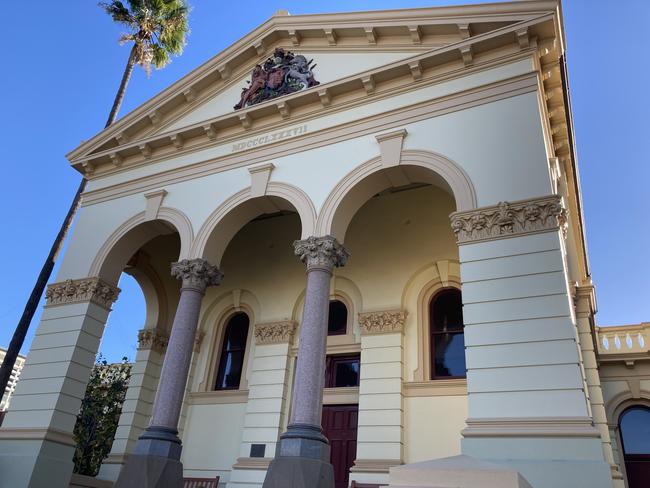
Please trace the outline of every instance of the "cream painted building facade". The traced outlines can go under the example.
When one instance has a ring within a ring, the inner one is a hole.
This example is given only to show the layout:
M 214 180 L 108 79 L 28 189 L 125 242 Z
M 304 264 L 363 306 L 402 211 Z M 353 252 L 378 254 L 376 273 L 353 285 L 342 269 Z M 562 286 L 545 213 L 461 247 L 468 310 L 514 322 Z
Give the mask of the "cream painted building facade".
M 72 469 L 72 429 L 122 272 L 130 273 L 142 287 L 147 309 L 132 377 L 113 447 L 98 477 L 126 487 L 139 462 L 154 462 L 172 477 L 219 478 L 229 488 L 269 486 L 273 469 L 300 469 L 308 457 L 339 487 L 352 482 L 402 486 L 450 486 L 485 486 L 488 472 L 499 486 L 622 488 L 627 484 L 615 417 L 627 403 L 646 397 L 643 352 L 631 366 L 600 346 L 611 330 L 594 328 L 595 298 L 588 265 L 564 59 L 565 41 L 560 5 L 552 0 L 441 8 L 294 16 L 282 12 L 69 154 L 70 163 L 89 180 L 77 223 L 45 308 L 11 407 L 0 433 L 0 486 L 68 487 Z M 314 60 L 317 85 L 233 111 L 253 69 L 280 48 Z M 333 475 L 324 458 L 335 452 Z M 320 438 L 321 415 L 329 446 Z

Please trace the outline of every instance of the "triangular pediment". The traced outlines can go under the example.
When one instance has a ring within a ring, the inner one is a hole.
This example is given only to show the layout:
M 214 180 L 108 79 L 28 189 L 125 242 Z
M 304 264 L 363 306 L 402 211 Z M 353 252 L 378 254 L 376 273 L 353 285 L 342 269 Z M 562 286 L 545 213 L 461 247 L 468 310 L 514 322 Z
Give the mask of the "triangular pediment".
M 301 93 L 276 98 L 269 102 L 237 111 L 233 109 L 249 79 L 253 68 L 271 55 L 276 47 L 304 56 L 315 63 L 314 75 L 320 85 L 307 89 L 301 99 L 320 101 L 329 106 L 331 96 L 361 85 L 367 89 L 374 89 L 375 80 L 411 72 L 415 78 L 427 53 L 440 53 L 440 59 L 451 59 L 475 40 L 513 36 L 513 26 L 533 25 L 537 19 L 554 15 L 558 4 L 552 0 L 451 7 L 293 16 L 280 12 L 246 36 L 71 152 L 67 156 L 74 166 L 90 175 L 98 164 L 111 163 L 118 169 L 125 160 L 138 155 L 149 158 L 156 149 L 168 144 L 181 148 L 188 139 L 206 135 L 213 141 L 218 131 L 237 123 L 248 129 L 256 116 L 267 117 L 274 111 L 286 119 Z M 556 36 L 552 26 L 542 37 Z
M 316 65 L 313 71 L 315 78 L 321 85 L 388 64 L 395 61 L 405 59 L 413 55 L 412 51 L 395 51 L 359 52 L 349 51 L 341 52 L 334 49 L 329 52 L 302 50 L 290 51 L 298 55 L 302 55 Z M 185 111 L 181 111 L 164 124 L 145 133 L 148 135 L 181 129 L 196 124 L 233 112 L 235 104 L 240 101 L 242 90 L 248 87 L 251 79 L 251 73 L 246 73 L 226 84 L 211 97 L 200 103 L 187 107 Z

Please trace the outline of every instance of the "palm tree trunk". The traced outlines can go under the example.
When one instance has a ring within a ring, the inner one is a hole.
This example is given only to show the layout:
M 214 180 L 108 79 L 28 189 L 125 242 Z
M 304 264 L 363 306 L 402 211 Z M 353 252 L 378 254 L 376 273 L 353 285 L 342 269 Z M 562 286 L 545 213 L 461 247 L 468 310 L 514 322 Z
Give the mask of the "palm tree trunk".
M 115 120 L 123 101 L 127 86 L 131 77 L 135 62 L 136 52 L 136 45 L 135 42 L 132 48 L 122 77 L 121 82 L 116 95 L 105 127 L 107 127 L 112 124 Z
M 19 352 L 22 346 L 31 322 L 52 272 L 58 255 L 65 241 L 67 234 L 76 214 L 81 196 L 85 188 L 87 180 L 82 178 L 69 210 L 57 235 L 26 304 L 22 315 L 11 340 L 0 370 L 0 398 L 4 393 L 8 383 Z M 135 63 L 135 44 L 131 51 L 108 119 L 105 128 L 113 123 L 121 106 Z

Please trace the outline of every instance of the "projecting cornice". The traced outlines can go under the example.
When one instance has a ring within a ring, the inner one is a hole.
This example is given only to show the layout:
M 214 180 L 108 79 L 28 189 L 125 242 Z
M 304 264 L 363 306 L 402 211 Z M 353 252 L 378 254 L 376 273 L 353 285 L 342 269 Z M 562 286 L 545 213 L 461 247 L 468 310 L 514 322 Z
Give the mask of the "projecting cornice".
M 80 169 L 81 161 L 94 159 L 87 156 L 113 149 L 116 154 L 124 151 L 122 147 L 130 138 L 132 142 L 153 129 L 164 127 L 181 106 L 196 105 L 249 71 L 252 66 L 271 52 L 275 46 L 282 46 L 295 51 L 308 50 L 362 51 L 366 49 L 383 52 L 392 50 L 422 52 L 463 40 L 468 36 L 479 37 L 516 23 L 524 22 L 554 13 L 557 7 L 556 0 L 452 7 L 291 16 L 280 12 L 246 36 L 144 104 L 67 155 L 68 159 Z M 166 139 L 176 134 L 165 134 Z M 176 138 L 173 144 L 182 144 Z M 155 151 L 157 144 L 150 146 Z
M 74 167 L 88 175 L 105 174 L 146 162 L 151 163 L 162 158 L 173 157 L 187 151 L 192 151 L 244 136 L 257 129 L 272 130 L 285 124 L 288 119 L 296 122 L 323 112 L 343 110 L 361 100 L 369 102 L 387 92 L 394 93 L 402 87 L 409 89 L 446 79 L 463 75 L 473 69 L 479 69 L 486 63 L 523 51 L 535 52 L 540 44 L 545 49 L 552 48 L 557 56 L 557 43 L 553 43 L 556 19 L 554 13 L 549 12 L 540 16 L 493 30 L 396 62 L 272 100 L 179 129 L 132 140 L 125 127 L 111 127 L 68 155 Z M 464 52 L 471 46 L 472 62 L 468 65 Z M 521 35 L 528 36 L 528 43 L 522 44 Z

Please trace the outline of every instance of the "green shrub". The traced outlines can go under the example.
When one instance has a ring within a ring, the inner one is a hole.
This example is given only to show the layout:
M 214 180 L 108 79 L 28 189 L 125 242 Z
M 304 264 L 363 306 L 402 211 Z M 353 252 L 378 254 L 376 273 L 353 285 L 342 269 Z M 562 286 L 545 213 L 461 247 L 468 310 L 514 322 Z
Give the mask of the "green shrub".
M 74 429 L 74 437 L 76 444 L 74 456 L 74 472 L 89 476 L 97 476 L 102 462 L 109 455 L 118 424 L 131 373 L 131 364 L 127 362 L 127 357 L 123 358 L 121 363 L 108 364 L 100 355 L 91 373 L 90 378 Z

